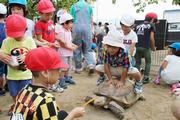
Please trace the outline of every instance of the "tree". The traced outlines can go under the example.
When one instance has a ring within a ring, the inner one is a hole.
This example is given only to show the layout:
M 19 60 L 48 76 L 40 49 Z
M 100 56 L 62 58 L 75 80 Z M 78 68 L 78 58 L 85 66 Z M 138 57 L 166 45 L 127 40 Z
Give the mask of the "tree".
M 132 0 L 133 4 L 136 9 L 136 11 L 137 13 L 142 12 L 144 12 L 145 7 L 150 4 L 157 4 L 160 2 L 158 1 L 166 2 L 166 0 Z M 180 5 L 180 0 L 173 0 L 172 3 L 172 4 L 179 5 Z M 115 5 L 116 1 L 117 0 L 112 0 L 112 4 L 113 2 Z

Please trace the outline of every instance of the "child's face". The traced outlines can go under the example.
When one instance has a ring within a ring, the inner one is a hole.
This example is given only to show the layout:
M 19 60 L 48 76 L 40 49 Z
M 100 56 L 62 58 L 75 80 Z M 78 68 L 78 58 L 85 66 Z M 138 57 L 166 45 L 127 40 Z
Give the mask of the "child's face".
M 69 30 L 71 30 L 73 27 L 73 21 L 71 21 L 67 24 L 64 24 L 64 27 Z
M 13 38 L 17 41 L 22 41 L 24 38 L 24 36 L 19 37 L 15 38 Z
M 106 49 L 107 51 L 110 55 L 114 55 L 118 52 L 120 48 L 119 47 L 109 46 L 111 45 L 106 45 Z
M 48 84 L 52 85 L 57 83 L 57 82 L 59 78 L 59 69 L 51 69 L 53 70 L 48 70 L 48 74 L 49 78 L 48 77 L 49 81 L 48 79 Z
M 13 6 L 11 9 L 11 13 L 13 14 L 17 14 L 23 16 L 24 16 L 24 13 L 22 8 L 17 6 Z
M 48 22 L 46 21 L 48 21 L 52 19 L 54 12 L 49 12 L 51 13 L 40 13 L 40 20 Z
M 121 24 L 121 29 L 122 27 L 123 32 L 125 35 L 129 33 L 131 31 L 131 27 L 127 26 L 123 24 Z
M 172 55 L 172 48 L 168 48 L 168 55 Z

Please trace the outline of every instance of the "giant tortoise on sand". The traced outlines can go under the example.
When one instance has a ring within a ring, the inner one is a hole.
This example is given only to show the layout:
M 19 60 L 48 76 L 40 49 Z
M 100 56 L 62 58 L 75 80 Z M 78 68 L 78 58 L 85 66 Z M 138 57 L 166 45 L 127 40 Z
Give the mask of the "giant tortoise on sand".
M 117 80 L 113 80 L 113 83 L 108 83 L 110 82 L 105 81 L 98 86 L 94 92 L 95 95 L 93 96 L 89 96 L 85 97 L 85 100 L 86 102 L 92 99 L 94 99 L 94 101 L 92 102 L 94 106 L 99 106 L 110 110 L 121 120 L 124 118 L 124 109 L 128 108 L 138 101 L 139 100 L 144 100 L 143 94 L 138 94 L 134 93 L 134 82 L 130 80 L 127 80 L 125 86 L 117 88 L 116 86 Z

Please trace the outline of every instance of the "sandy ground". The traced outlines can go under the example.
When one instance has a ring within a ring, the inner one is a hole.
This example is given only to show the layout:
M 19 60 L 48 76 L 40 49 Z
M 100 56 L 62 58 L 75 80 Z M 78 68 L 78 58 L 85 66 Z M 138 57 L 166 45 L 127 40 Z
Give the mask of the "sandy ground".
M 139 101 L 134 105 L 130 108 L 126 110 L 124 120 L 175 120 L 170 111 L 170 107 L 172 100 L 170 92 L 168 86 L 164 85 L 157 86 L 152 83 L 143 86 L 144 92 L 145 98 L 146 96 L 146 101 Z M 87 95 L 92 95 L 95 87 L 96 81 L 98 77 L 97 75 L 88 76 L 85 72 L 81 74 L 73 74 L 74 78 L 77 82 L 77 83 L 78 84 L 69 86 L 67 90 L 66 89 L 64 93 L 53 93 L 56 97 L 57 101 L 61 108 L 67 111 L 69 111 L 75 107 L 77 106 L 81 106 L 84 102 L 83 103 L 83 98 Z M 89 105 L 86 108 L 86 112 L 85 116 L 77 120 L 118 120 L 110 111 L 99 109 Z M 0 120 L 8 120 L 9 118 L 7 115 L 8 106 L 10 106 L 12 102 L 11 98 L 10 97 L 8 92 L 6 96 L 0 97 L 0 107 L 3 111 L 0 115 Z

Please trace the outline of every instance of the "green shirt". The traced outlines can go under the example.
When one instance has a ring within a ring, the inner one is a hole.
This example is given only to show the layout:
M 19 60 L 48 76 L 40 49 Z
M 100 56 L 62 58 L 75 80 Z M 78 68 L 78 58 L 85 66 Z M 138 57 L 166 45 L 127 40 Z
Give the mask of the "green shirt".
M 90 19 L 91 19 L 91 18 L 93 14 L 93 10 L 92 6 L 91 6 L 83 0 L 79 0 L 77 3 L 72 6 L 71 6 L 70 10 L 70 14 L 73 16 L 75 24 L 76 22 L 76 14 L 75 5 L 79 6 L 78 7 L 78 8 L 83 9 L 84 7 L 88 7 L 88 12 L 87 12 Z
M 6 38 L 3 42 L 1 49 L 2 52 L 6 54 L 9 54 L 10 55 L 12 51 L 16 50 L 20 51 L 20 55 L 26 56 L 24 55 L 30 50 L 34 48 L 36 48 L 36 46 L 35 42 L 32 38 L 28 37 L 24 37 L 24 40 L 22 41 L 16 41 L 15 39 L 11 38 Z M 7 79 L 12 80 L 19 80 L 32 79 L 32 74 L 30 70 L 25 70 L 25 71 L 14 69 L 13 68 L 8 66 L 8 70 Z

